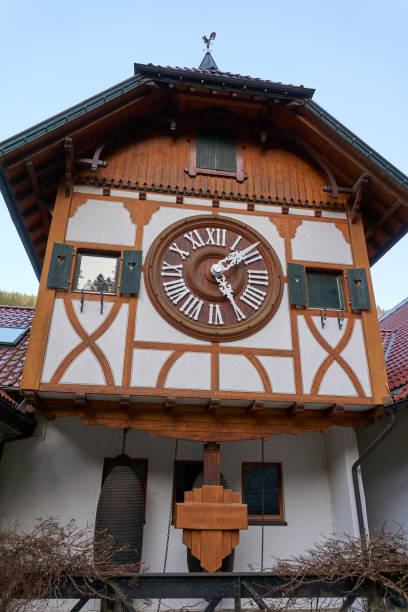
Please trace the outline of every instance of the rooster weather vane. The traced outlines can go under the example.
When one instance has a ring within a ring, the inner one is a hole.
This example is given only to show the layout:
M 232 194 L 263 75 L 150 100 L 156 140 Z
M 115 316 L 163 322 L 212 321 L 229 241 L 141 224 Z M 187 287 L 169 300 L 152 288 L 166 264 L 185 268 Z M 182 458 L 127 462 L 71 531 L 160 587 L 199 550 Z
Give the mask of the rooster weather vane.
M 209 37 L 203 36 L 202 35 L 202 39 L 207 47 L 207 51 L 209 50 L 211 43 L 216 37 L 216 32 L 212 32 Z

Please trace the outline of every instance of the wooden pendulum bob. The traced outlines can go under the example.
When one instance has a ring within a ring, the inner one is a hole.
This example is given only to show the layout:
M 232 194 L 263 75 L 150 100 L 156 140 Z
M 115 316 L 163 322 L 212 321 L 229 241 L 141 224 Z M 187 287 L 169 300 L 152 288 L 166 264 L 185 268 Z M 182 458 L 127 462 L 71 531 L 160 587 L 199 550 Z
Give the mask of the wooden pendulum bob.
M 214 443 L 207 443 L 204 448 L 204 484 L 201 488 L 185 492 L 184 503 L 176 503 L 176 512 L 175 527 L 183 529 L 183 542 L 191 551 L 192 555 L 198 559 L 202 568 L 209 572 L 215 572 L 221 568 L 223 559 L 230 554 L 239 541 L 239 529 L 246 529 L 248 525 L 247 506 L 240 503 L 239 494 L 220 486 L 220 446 Z

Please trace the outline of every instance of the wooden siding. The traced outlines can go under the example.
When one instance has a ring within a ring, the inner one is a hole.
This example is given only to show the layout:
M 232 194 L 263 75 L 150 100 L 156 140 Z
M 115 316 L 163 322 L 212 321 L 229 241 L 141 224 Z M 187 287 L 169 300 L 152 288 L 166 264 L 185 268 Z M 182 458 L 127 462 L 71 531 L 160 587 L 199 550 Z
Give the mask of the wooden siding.
M 76 180 L 111 184 L 150 189 L 194 192 L 196 194 L 251 198 L 315 204 L 325 203 L 332 206 L 345 203 L 343 194 L 335 201 L 322 188 L 331 182 L 324 172 L 313 159 L 307 159 L 301 154 L 278 142 L 263 147 L 255 142 L 238 140 L 237 147 L 243 148 L 244 170 L 248 177 L 243 183 L 239 183 L 235 178 L 200 175 L 191 178 L 185 170 L 189 163 L 189 150 L 188 133 L 178 137 L 161 133 L 144 137 L 136 132 L 120 142 L 115 143 L 101 156 L 108 164 L 106 168 L 99 168 L 96 173 L 80 171 L 76 176 Z

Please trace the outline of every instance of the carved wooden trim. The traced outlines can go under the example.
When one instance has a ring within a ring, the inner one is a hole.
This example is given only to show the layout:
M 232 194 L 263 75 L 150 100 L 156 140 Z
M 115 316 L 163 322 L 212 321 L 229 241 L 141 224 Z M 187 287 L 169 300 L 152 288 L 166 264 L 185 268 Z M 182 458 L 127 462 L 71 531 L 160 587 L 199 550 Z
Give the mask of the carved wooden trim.
M 75 359 L 87 348 L 89 348 L 99 363 L 103 372 L 105 379 L 107 385 L 114 385 L 114 381 L 112 371 L 109 362 L 100 348 L 95 341 L 105 332 L 115 319 L 121 306 L 121 302 L 114 303 L 111 310 L 101 325 L 89 336 L 80 323 L 74 310 L 70 296 L 65 296 L 64 305 L 67 316 L 72 326 L 83 341 L 68 353 L 57 368 L 51 379 L 50 383 L 58 383 L 65 372 Z
M 329 353 L 320 366 L 314 378 L 311 388 L 310 394 L 317 395 L 324 375 L 327 371 L 331 364 L 335 361 L 339 364 L 349 377 L 359 397 L 365 397 L 365 394 L 357 377 L 347 362 L 342 358 L 340 354 L 349 342 L 354 326 L 354 319 L 350 317 L 347 321 L 347 327 L 342 337 L 334 349 L 327 343 L 318 331 L 310 314 L 305 314 L 305 319 L 310 330 L 316 341 L 323 347 L 325 351 Z
M 163 365 L 159 373 L 157 380 L 157 387 L 161 388 L 165 387 L 166 380 L 168 375 L 171 368 L 174 364 L 182 355 L 185 351 L 174 351 L 167 359 Z

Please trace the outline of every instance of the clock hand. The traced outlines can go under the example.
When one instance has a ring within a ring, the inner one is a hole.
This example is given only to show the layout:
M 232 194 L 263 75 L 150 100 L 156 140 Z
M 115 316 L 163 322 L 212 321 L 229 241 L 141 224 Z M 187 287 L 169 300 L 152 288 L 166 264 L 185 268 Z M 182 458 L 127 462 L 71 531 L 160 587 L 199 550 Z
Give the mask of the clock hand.
M 236 303 L 233 297 L 233 292 L 231 284 L 227 282 L 227 280 L 224 274 L 219 274 L 215 277 L 221 293 L 229 300 L 233 308 L 235 314 L 237 318 L 238 322 L 246 318 L 244 314 L 239 308 Z
M 211 271 L 214 276 L 219 275 L 218 268 L 216 270 L 215 267 L 220 266 L 220 270 L 224 272 L 235 266 L 244 260 L 246 255 L 254 249 L 259 243 L 259 241 L 251 245 L 240 251 L 234 251 L 230 254 L 225 257 L 212 266 Z

